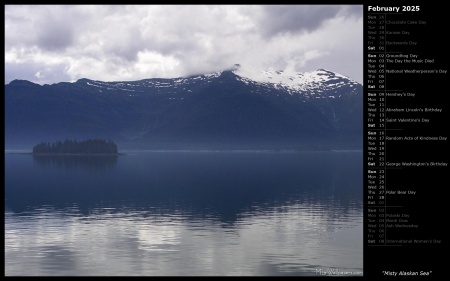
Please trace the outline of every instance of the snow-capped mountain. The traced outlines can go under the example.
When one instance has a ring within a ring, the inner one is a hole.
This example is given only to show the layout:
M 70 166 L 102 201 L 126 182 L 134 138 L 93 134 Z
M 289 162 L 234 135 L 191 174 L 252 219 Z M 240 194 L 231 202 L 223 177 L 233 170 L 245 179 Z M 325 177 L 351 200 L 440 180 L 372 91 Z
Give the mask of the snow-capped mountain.
M 255 82 L 259 83 L 287 89 L 292 93 L 300 91 L 303 92 L 320 93 L 326 90 L 335 89 L 347 84 L 352 87 L 360 84 L 345 76 L 323 69 L 319 69 L 315 71 L 302 73 L 291 71 L 286 71 L 280 70 L 276 71 L 270 70 L 260 71 L 250 68 L 242 68 L 238 64 L 232 72 L 241 77 L 242 81 L 246 81 L 250 83 Z
M 308 95 L 320 94 L 344 86 L 355 87 L 350 93 L 356 92 L 359 83 L 347 77 L 337 73 L 323 69 L 303 73 L 291 71 L 291 72 L 280 70 L 279 71 L 267 70 L 262 71 L 247 67 L 243 68 L 236 64 L 230 71 L 236 75 L 237 80 L 241 81 L 246 84 L 257 84 L 278 89 L 284 89 L 291 94 L 298 93 L 302 93 Z M 131 92 L 144 93 L 148 91 L 148 87 L 163 90 L 166 88 L 181 89 L 187 89 L 182 85 L 194 85 L 211 83 L 225 71 L 223 71 L 213 73 L 169 79 L 165 78 L 158 78 L 127 82 L 110 82 L 94 81 L 86 79 L 81 79 L 77 82 L 84 82 L 89 86 L 97 87 L 98 92 L 114 90 L 121 90 Z
M 313 144 L 323 147 L 362 146 L 362 85 L 342 75 L 323 69 L 305 73 L 281 71 L 260 71 L 235 65 L 234 68 L 214 73 L 169 79 L 156 78 L 133 81 L 107 82 L 84 79 L 71 83 L 66 82 L 43 86 L 22 80 L 15 80 L 5 86 L 5 145 L 25 144 L 25 140 L 33 142 L 64 138 L 107 137 L 127 145 L 143 147 L 180 146 L 184 145 L 245 146 L 307 147 Z

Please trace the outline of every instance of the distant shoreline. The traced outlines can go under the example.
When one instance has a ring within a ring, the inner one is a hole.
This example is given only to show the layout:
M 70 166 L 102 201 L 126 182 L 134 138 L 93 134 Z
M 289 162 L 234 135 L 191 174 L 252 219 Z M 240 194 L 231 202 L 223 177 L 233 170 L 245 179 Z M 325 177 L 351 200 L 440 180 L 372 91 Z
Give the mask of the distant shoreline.
M 171 153 L 178 152 L 183 153 L 192 152 L 205 153 L 210 152 L 229 152 L 233 153 L 240 152 L 257 152 L 261 153 L 265 152 L 276 153 L 289 153 L 296 152 L 294 153 L 307 152 L 360 152 L 364 150 L 360 149 L 340 149 L 318 150 L 307 150 L 285 149 L 139 149 L 137 150 L 126 150 L 126 153 L 93 153 L 89 154 L 67 153 L 63 154 L 41 153 L 35 153 L 31 152 L 19 151 L 5 150 L 5 154 L 27 154 L 35 156 L 118 156 L 137 153 L 142 152 L 166 152 Z
M 43 153 L 23 152 L 9 152 L 5 151 L 5 153 L 10 154 L 24 154 L 36 156 L 118 156 L 125 155 L 127 154 L 121 153 Z
M 164 149 L 160 150 L 127 150 L 126 153 L 108 154 L 36 154 L 31 152 L 5 151 L 5 154 L 17 154 L 30 155 L 40 157 L 50 157 L 79 156 L 108 157 L 117 156 L 121 156 L 133 154 L 138 153 L 278 153 L 331 153 L 354 152 L 360 152 L 364 151 L 359 149 L 351 150 L 353 149 L 331 150 L 169 150 Z

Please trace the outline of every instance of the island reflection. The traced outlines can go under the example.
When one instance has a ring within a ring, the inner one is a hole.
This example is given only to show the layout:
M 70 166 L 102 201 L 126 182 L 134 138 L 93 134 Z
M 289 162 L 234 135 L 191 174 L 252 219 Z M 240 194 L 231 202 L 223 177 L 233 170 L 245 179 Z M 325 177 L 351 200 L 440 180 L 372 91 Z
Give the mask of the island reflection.
M 33 155 L 33 162 L 39 166 L 45 168 L 55 167 L 64 169 L 69 171 L 72 170 L 84 169 L 89 170 L 95 170 L 99 171 L 104 170 L 109 170 L 113 168 L 117 163 L 118 159 L 118 155 Z

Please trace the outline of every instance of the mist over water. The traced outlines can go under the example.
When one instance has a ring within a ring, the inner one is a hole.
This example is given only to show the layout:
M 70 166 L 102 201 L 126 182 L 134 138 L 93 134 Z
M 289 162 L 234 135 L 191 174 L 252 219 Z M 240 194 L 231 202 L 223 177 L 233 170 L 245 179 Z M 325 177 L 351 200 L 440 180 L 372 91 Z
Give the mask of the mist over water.
M 112 158 L 72 157 L 40 158 L 22 154 L 5 154 L 5 275 L 81 275 L 98 276 L 137 275 L 141 276 L 168 275 L 172 276 L 315 275 L 325 272 L 351 272 L 356 275 L 362 274 L 363 239 L 362 176 L 362 151 L 330 152 L 254 151 L 143 151 L 135 152 L 129 151 L 124 155 Z

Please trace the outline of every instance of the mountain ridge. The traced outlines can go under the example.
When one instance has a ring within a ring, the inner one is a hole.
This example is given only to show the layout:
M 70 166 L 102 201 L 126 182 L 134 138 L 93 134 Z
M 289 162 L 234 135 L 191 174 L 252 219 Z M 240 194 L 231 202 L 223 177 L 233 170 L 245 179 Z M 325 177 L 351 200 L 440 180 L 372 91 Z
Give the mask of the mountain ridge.
M 82 78 L 76 81 L 41 85 L 24 80 L 14 80 L 5 86 L 5 147 L 28 145 L 24 140 L 37 142 L 55 139 L 97 137 L 114 139 L 120 146 L 141 148 L 194 146 L 231 147 L 276 147 L 313 148 L 318 146 L 332 148 L 362 147 L 362 85 L 340 74 L 322 69 L 307 73 L 297 73 L 294 78 L 291 73 L 269 71 L 250 74 L 239 67 L 228 70 L 186 77 L 170 78 L 153 78 L 134 81 L 120 81 L 106 82 Z M 259 77 L 254 80 L 245 76 Z

